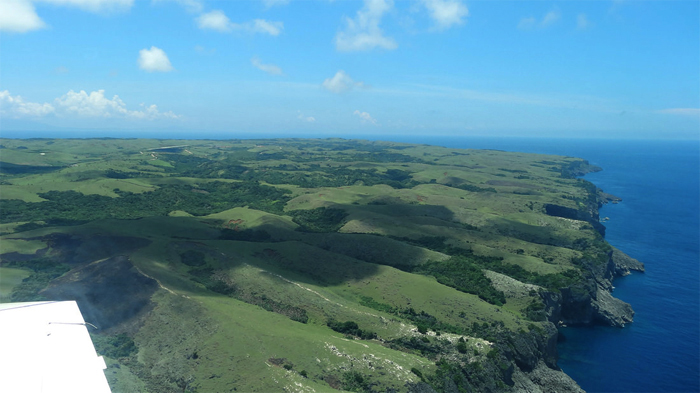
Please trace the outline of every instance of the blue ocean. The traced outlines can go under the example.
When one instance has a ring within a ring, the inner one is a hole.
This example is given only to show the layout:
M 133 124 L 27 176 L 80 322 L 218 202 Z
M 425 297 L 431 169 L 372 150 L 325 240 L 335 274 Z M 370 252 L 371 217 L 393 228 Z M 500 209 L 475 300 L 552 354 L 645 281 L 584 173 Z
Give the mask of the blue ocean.
M 646 273 L 636 273 L 616 280 L 614 295 L 631 304 L 636 312 L 633 323 L 622 329 L 602 327 L 560 329 L 564 339 L 559 345 L 560 367 L 589 392 L 700 392 L 700 144 L 696 141 L 547 139 L 414 137 L 399 139 L 404 142 L 423 143 L 462 148 L 484 148 L 580 157 L 603 168 L 601 172 L 589 174 L 584 177 L 604 190 L 624 199 L 620 204 L 603 206 L 600 217 L 608 217 L 606 240 L 646 265 Z
M 600 172 L 589 174 L 584 177 L 607 192 L 622 198 L 622 203 L 603 206 L 600 217 L 608 217 L 606 236 L 608 242 L 646 264 L 646 273 L 636 273 L 616 280 L 614 295 L 631 304 L 636 312 L 633 323 L 624 328 L 591 327 L 587 328 L 564 328 L 560 330 L 563 340 L 559 343 L 560 367 L 589 392 L 700 392 L 700 141 L 556 139 L 372 135 L 293 135 L 293 137 L 343 137 L 418 143 L 458 148 L 473 148 L 564 155 L 583 158 L 604 169 Z M 196 136 L 170 135 L 175 138 L 209 138 L 213 139 L 291 137 L 289 134 L 273 134 L 207 135 L 201 134 Z M 52 133 L 22 133 L 4 137 L 61 137 Z M 63 137 L 87 137 L 92 136 L 70 134 Z

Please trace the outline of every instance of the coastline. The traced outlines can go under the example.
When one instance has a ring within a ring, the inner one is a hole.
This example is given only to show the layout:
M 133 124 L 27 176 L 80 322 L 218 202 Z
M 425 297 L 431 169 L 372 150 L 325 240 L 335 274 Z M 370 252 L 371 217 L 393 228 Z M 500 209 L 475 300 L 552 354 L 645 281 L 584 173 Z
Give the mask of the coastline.
M 609 218 L 603 223 L 607 226 L 606 241 L 633 257 L 645 262 L 647 274 L 617 275 L 612 284 L 615 288 L 612 295 L 632 304 L 636 313 L 633 323 L 621 329 L 597 325 L 588 327 L 570 326 L 559 330 L 562 336 L 559 346 L 559 366 L 587 390 L 593 392 L 672 392 L 700 390 L 700 333 L 698 323 L 698 262 L 700 255 L 697 240 L 699 235 L 698 208 L 699 151 L 697 141 L 686 143 L 675 141 L 620 141 L 606 143 L 593 141 L 579 146 L 561 146 L 561 150 L 570 155 L 583 156 L 606 169 L 602 172 L 588 174 L 587 178 L 605 191 L 622 197 L 624 201 L 618 204 L 610 203 L 601 208 L 601 215 Z
M 630 270 L 641 270 L 643 265 L 610 245 L 607 240 L 602 240 L 610 249 L 605 259 L 605 263 L 599 264 L 595 259 L 580 261 L 587 264 L 587 271 L 591 272 L 576 290 L 565 291 L 556 298 L 552 295 L 550 308 L 548 308 L 551 327 L 546 328 L 547 337 L 543 340 L 536 337 L 514 337 L 516 341 L 515 348 L 503 349 L 504 354 L 512 353 L 517 366 L 512 376 L 514 381 L 525 391 L 537 391 L 532 389 L 526 390 L 528 383 L 522 379 L 523 375 L 531 382 L 536 379 L 542 383 L 538 388 L 553 384 L 553 380 L 546 378 L 543 373 L 561 382 L 559 391 L 580 391 L 574 381 L 560 373 L 551 373 L 556 370 L 556 357 L 553 363 L 550 357 L 557 352 L 557 336 L 556 325 L 568 323 L 572 326 L 580 325 L 584 326 L 589 325 L 623 326 L 631 321 L 634 311 L 624 302 L 612 296 L 613 282 L 615 278 L 629 274 Z M 560 217 L 572 214 L 572 219 L 589 222 L 600 222 L 599 210 L 606 202 L 613 203 L 621 199 L 602 192 L 590 182 L 580 184 L 585 185 L 589 183 L 593 186 L 591 195 L 594 203 L 579 211 L 553 208 L 551 214 Z M 530 343 L 535 344 L 536 352 L 527 347 Z M 532 357 L 538 350 L 542 356 L 536 358 Z M 602 234 L 606 231 L 602 228 L 598 232 Z M 518 370 L 522 364 L 524 371 Z

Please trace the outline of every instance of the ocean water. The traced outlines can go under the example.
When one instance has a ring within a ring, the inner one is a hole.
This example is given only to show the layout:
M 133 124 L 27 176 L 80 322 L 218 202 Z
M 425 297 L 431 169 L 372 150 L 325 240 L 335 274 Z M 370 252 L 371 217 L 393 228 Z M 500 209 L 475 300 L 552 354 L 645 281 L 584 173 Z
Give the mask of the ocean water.
M 604 169 L 584 177 L 604 190 L 624 199 L 621 203 L 603 206 L 600 217 L 608 217 L 606 237 L 609 243 L 645 263 L 646 273 L 636 273 L 616 280 L 614 295 L 632 305 L 636 313 L 633 323 L 624 328 L 593 327 L 589 328 L 566 328 L 559 330 L 566 340 L 559 343 L 560 367 L 589 392 L 700 392 L 700 386 L 700 146 L 697 141 L 597 140 L 411 137 L 399 139 L 405 142 L 424 143 L 463 148 L 484 148 L 581 157 Z

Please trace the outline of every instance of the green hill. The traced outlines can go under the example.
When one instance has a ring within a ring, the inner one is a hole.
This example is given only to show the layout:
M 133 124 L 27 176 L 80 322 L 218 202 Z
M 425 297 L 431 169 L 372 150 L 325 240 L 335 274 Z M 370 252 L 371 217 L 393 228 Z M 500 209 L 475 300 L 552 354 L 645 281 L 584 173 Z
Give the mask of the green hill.
M 609 295 L 613 276 L 644 267 L 606 244 L 597 209 L 611 197 L 577 176 L 599 169 L 578 158 L 341 139 L 207 140 L 75 139 L 0 140 L 0 302 L 76 299 L 87 321 L 99 326 L 92 339 L 108 361 L 107 376 L 114 392 L 336 391 L 495 392 L 577 392 L 581 389 L 556 366 L 557 325 L 598 323 L 620 327 L 632 321 L 632 308 Z

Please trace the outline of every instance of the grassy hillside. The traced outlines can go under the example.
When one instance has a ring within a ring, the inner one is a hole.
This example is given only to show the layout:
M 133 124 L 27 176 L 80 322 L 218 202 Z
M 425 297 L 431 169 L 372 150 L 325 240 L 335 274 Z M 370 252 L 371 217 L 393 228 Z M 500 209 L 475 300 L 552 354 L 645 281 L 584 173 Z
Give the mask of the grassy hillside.
M 599 190 L 577 176 L 596 169 L 577 158 L 336 139 L 310 140 L 270 140 L 2 139 L 0 153 L 0 301 L 76 298 L 87 320 L 101 327 L 92 340 L 109 361 L 107 375 L 114 391 L 369 391 L 518 391 L 517 374 L 531 372 L 541 359 L 556 373 L 556 355 L 550 342 L 557 334 L 543 313 L 545 296 L 587 282 L 590 264 L 605 264 L 610 251 L 598 222 Z

